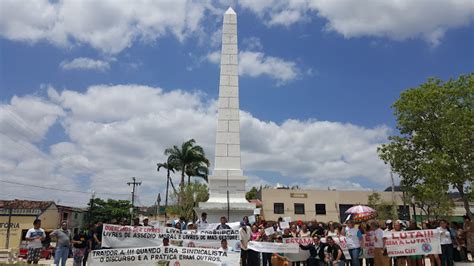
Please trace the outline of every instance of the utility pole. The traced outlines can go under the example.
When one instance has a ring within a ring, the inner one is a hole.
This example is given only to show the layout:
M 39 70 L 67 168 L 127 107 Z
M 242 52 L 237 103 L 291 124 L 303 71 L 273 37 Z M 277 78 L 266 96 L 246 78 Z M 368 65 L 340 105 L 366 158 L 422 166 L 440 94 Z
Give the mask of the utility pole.
M 126 183 L 130 186 L 132 186 L 132 197 L 131 204 L 132 206 L 130 210 L 131 215 L 131 219 L 130 223 L 133 224 L 134 212 L 134 204 L 135 192 L 135 188 L 136 186 L 140 186 L 142 182 L 136 182 L 136 177 L 132 177 L 133 182 L 128 182 Z
M 93 223 L 93 218 L 92 213 L 94 205 L 95 191 L 92 191 L 91 199 L 90 200 L 89 215 L 88 219 L 89 217 L 89 225 Z
M 9 247 L 10 233 L 12 224 L 11 220 L 12 216 L 12 207 L 9 202 L 8 205 L 8 222 L 7 226 L 6 239 L 5 248 L 8 249 Z
M 156 210 L 156 220 L 158 221 L 160 207 L 161 199 L 161 193 L 158 193 L 158 196 L 156 202 L 157 203 Z
M 397 213 L 396 203 L 395 196 L 395 183 L 393 175 L 393 173 L 390 169 L 390 175 L 392 184 L 391 188 L 392 192 L 392 214 L 398 216 Z M 393 217 L 394 220 L 398 219 L 398 217 Z

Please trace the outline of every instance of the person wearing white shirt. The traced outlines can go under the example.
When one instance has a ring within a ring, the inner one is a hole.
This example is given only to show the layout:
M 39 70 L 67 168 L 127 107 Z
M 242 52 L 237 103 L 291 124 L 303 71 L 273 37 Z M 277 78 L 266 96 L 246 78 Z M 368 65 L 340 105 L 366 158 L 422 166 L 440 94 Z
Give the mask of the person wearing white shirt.
M 207 213 L 205 212 L 204 211 L 201 215 L 201 219 L 200 219 L 196 222 L 198 230 L 199 229 L 205 227 L 207 227 L 208 223 L 207 218 Z
M 379 223 L 375 221 L 371 224 L 371 229 L 372 227 L 374 229 L 373 233 L 374 241 L 374 265 L 381 266 L 389 266 L 390 264 L 390 260 L 388 256 L 384 255 L 384 232 L 380 227 Z
M 361 249 L 362 233 L 358 229 L 354 227 L 354 223 L 351 219 L 347 222 L 347 226 L 343 232 L 343 234 L 346 238 L 346 245 L 348 249 L 349 253 L 351 257 L 351 265 L 354 266 L 360 266 L 359 258 L 359 254 Z
M 441 258 L 441 262 L 442 266 L 452 266 L 454 265 L 453 258 L 453 254 L 454 252 L 453 247 L 453 243 L 450 231 L 448 227 L 447 228 L 447 224 L 446 220 L 441 220 L 438 229 L 440 233 L 440 242 L 442 251 Z
M 41 220 L 39 219 L 35 219 L 33 223 L 34 227 L 28 230 L 26 234 L 25 238 L 28 242 L 27 249 L 28 247 L 27 263 L 29 264 L 33 263 L 37 265 L 40 258 L 41 251 L 43 247 L 42 242 L 43 241 L 45 240 L 46 236 L 45 232 L 41 227 Z
M 222 239 L 221 242 L 221 247 L 218 249 L 221 251 L 227 252 L 232 251 L 228 246 L 228 243 L 226 239 Z
M 241 222 L 239 231 L 241 246 L 241 265 L 243 266 L 247 266 L 248 264 L 248 249 L 247 245 L 250 240 L 251 236 L 251 230 L 249 226 L 248 226 L 243 222 Z

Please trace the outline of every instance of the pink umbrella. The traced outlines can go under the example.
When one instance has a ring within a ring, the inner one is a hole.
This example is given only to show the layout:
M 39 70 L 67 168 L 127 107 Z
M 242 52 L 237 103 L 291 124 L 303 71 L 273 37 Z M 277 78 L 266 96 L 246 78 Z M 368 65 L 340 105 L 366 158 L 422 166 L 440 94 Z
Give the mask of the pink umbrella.
M 375 210 L 367 206 L 359 205 L 357 205 L 350 208 L 344 213 L 349 214 L 350 214 L 352 220 L 360 222 L 361 221 L 366 221 L 374 218 L 378 215 L 377 214 Z

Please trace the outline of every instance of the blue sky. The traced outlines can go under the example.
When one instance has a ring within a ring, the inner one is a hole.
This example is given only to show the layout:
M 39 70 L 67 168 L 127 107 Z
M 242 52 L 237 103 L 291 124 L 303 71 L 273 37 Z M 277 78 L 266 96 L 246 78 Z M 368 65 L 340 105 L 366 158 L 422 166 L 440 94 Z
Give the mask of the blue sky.
M 215 102 L 218 92 L 218 65 L 215 58 L 218 54 L 222 13 L 231 4 L 237 12 L 241 71 L 240 86 L 242 117 L 242 161 L 252 184 L 294 184 L 314 188 L 382 189 L 388 185 L 388 169 L 377 159 L 376 147 L 394 133 L 395 123 L 390 106 L 404 89 L 418 86 L 430 77 L 455 78 L 474 70 L 474 5 L 468 1 L 435 1 L 429 2 L 391 1 L 375 6 L 369 1 L 335 1 L 331 4 L 315 1 L 288 2 L 212 1 L 146 4 L 130 1 L 101 1 L 102 8 L 90 3 L 37 1 L 35 8 L 28 9 L 26 3 L 3 1 L 0 22 L 0 78 L 2 149 L 19 150 L 18 154 L 0 155 L 1 180 L 29 183 L 39 176 L 34 167 L 40 167 L 45 184 L 52 185 L 58 182 L 67 189 L 92 190 L 114 193 L 127 193 L 126 177 L 137 174 L 151 185 L 142 189 L 143 204 L 148 204 L 163 187 L 157 178 L 154 164 L 162 158 L 163 149 L 191 137 L 196 138 L 213 157 Z M 24 187 L 9 184 L 9 196 L 18 196 Z M 85 18 L 67 16 L 72 10 L 86 14 Z M 139 18 L 126 12 L 131 7 L 143 17 Z M 39 198 L 51 197 L 40 191 L 32 196 Z M 84 201 L 86 197 L 82 195 L 65 196 Z M 119 183 L 116 188 L 103 186 L 109 182 Z M 108 168 L 95 165 L 99 157 Z M 117 15 L 104 10 L 117 10 Z M 152 145 L 152 151 L 142 151 Z M 34 162 L 42 157 L 46 162 Z

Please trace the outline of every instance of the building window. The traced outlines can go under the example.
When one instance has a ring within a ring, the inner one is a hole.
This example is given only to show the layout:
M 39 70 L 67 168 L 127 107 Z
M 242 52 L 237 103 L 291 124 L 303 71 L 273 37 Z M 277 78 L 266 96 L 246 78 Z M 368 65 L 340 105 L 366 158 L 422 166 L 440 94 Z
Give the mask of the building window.
M 68 214 L 70 213 L 64 212 L 63 215 L 63 221 L 68 221 L 68 217 L 69 215 Z
M 76 219 L 76 221 L 78 217 L 78 213 L 76 213 L 78 212 L 74 213 L 74 219 Z
M 297 214 L 305 214 L 305 208 L 303 203 L 295 203 L 294 206 L 294 213 Z
M 315 211 L 318 216 L 318 214 L 321 215 L 326 215 L 326 208 L 325 204 L 315 204 Z
M 274 214 L 284 214 L 284 203 L 274 203 Z

